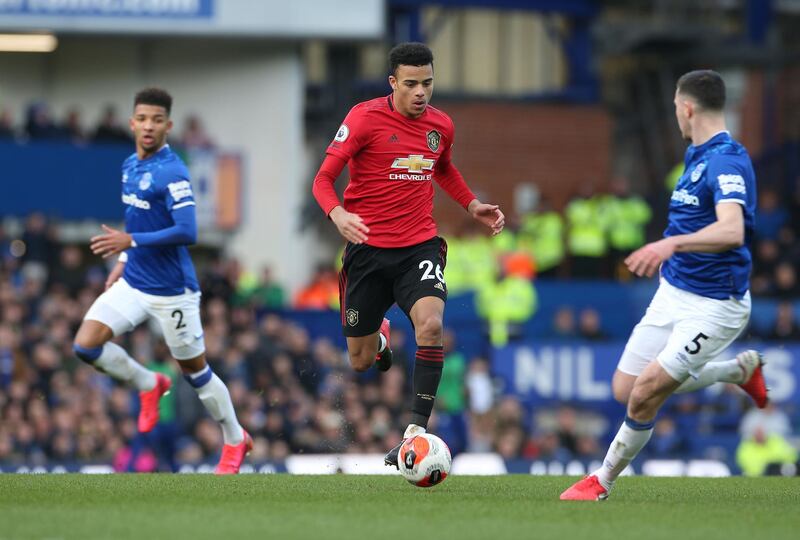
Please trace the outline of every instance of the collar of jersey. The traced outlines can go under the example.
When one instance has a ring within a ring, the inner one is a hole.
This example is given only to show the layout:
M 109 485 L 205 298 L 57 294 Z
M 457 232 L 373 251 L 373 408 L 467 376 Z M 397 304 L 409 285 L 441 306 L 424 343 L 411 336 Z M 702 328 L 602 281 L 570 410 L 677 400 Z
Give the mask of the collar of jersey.
M 695 151 L 703 150 L 713 145 L 721 142 L 725 142 L 731 138 L 729 130 L 722 130 L 711 136 L 707 141 L 700 145 L 694 147 Z

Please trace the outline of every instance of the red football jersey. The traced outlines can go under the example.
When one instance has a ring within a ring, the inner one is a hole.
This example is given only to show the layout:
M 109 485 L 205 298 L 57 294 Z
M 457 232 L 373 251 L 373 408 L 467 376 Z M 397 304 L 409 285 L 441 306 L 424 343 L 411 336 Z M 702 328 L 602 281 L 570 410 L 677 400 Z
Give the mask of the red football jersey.
M 443 112 L 428 105 L 422 115 L 415 119 L 405 117 L 395 109 L 391 95 L 356 104 L 350 111 L 327 150 L 328 154 L 335 156 L 349 163 L 350 181 L 344 193 L 344 208 L 349 212 L 358 214 L 369 228 L 367 244 L 377 247 L 395 248 L 419 244 L 437 235 L 437 229 L 433 217 L 433 180 L 441 180 L 451 168 L 451 150 L 454 140 L 454 128 L 452 120 Z M 475 196 L 464 186 L 456 201 L 466 207 Z

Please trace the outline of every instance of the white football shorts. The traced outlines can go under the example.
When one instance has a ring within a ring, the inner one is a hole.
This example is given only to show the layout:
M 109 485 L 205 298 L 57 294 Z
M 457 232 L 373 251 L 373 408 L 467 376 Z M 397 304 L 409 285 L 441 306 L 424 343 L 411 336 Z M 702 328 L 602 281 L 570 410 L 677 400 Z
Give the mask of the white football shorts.
M 173 357 L 178 360 L 189 360 L 200 356 L 205 350 L 200 312 L 200 292 L 187 291 L 183 294 L 175 296 L 161 296 L 146 294 L 130 286 L 124 279 L 121 278 L 96 299 L 85 316 L 84 320 L 95 320 L 111 328 L 115 336 L 128 332 L 149 318 L 158 322 Z
M 618 365 L 618 370 L 637 377 L 652 360 L 656 359 L 669 375 L 677 381 L 682 382 L 690 376 L 695 377 L 706 363 L 716 358 L 733 342 L 746 327 L 750 317 L 751 301 L 749 292 L 740 300 L 733 298 L 721 300 L 704 297 L 675 287 L 662 278 L 659 287 L 642 319 L 633 330 Z

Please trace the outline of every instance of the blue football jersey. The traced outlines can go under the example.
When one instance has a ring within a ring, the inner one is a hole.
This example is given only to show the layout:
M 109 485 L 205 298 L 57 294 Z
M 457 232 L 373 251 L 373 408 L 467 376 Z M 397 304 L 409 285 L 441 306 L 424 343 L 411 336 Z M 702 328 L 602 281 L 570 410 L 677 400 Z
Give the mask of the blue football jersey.
M 172 227 L 174 223 L 171 211 L 191 206 L 193 211 L 195 203 L 187 167 L 177 154 L 166 145 L 154 155 L 141 161 L 135 153 L 126 159 L 122 167 L 122 201 L 126 205 L 125 216 L 126 229 L 128 233 L 150 232 Z M 161 245 L 157 246 L 140 246 L 127 250 L 128 260 L 122 276 L 132 287 L 145 293 L 162 296 L 172 296 L 182 294 L 187 290 L 198 291 L 199 287 L 194 268 L 187 246 L 183 245 Z
M 719 253 L 684 252 L 676 253 L 662 265 L 661 274 L 672 285 L 699 295 L 715 299 L 742 298 L 748 290 L 752 261 L 749 247 L 753 235 L 756 203 L 755 175 L 749 155 L 743 146 L 731 138 L 729 132 L 721 132 L 700 146 L 690 145 L 685 154 L 685 169 L 672 194 L 665 237 L 696 232 L 716 221 L 715 206 L 720 203 L 741 205 L 743 211 L 745 231 L 745 242 L 743 246 Z

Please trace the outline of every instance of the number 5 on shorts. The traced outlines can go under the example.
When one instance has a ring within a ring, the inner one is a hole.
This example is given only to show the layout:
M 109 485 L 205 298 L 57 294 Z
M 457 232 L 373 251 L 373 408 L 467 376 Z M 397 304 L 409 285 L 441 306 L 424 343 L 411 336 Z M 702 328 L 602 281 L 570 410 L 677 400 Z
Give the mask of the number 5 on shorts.
M 700 340 L 707 340 L 710 338 L 702 332 L 699 332 L 692 341 L 693 346 L 691 349 L 688 345 L 683 348 L 688 353 L 692 355 L 696 355 L 700 351 L 701 347 Z

